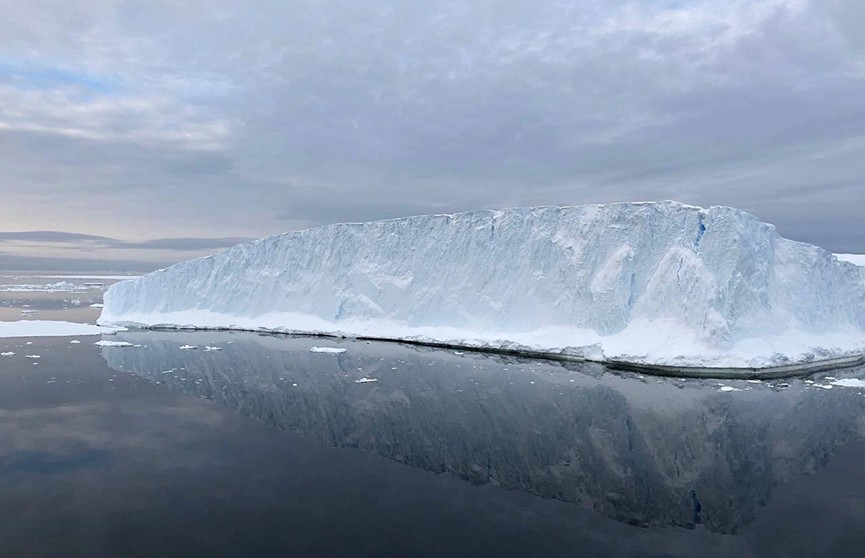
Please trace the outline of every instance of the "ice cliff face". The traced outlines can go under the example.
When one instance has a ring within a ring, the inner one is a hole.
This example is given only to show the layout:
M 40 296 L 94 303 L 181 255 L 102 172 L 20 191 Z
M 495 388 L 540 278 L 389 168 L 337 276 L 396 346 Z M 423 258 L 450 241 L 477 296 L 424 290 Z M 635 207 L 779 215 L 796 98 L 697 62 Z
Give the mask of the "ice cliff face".
M 607 355 L 630 356 L 637 360 L 691 362 L 699 355 L 736 356 L 752 364 L 780 352 L 794 358 L 811 358 L 814 350 L 854 350 L 865 342 L 865 283 L 860 269 L 819 248 L 781 238 L 773 227 L 731 207 L 700 208 L 669 202 L 558 207 L 541 207 L 423 216 L 358 224 L 339 224 L 268 237 L 111 286 L 107 293 L 101 321 L 339 332 L 397 338 L 414 337 L 502 344 L 509 341 L 549 350 L 601 342 Z

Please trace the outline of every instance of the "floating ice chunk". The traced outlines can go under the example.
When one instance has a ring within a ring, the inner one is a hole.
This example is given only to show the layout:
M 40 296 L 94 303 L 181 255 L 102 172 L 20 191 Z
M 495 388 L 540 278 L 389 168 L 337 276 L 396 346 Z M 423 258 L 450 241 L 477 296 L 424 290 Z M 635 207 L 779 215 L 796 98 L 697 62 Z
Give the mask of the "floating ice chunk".
M 356 382 L 354 383 L 367 383 L 376 382 L 379 380 L 374 378 L 363 377 L 354 381 Z
M 198 346 L 185 344 L 179 347 L 180 350 L 196 350 Z
M 0 356 L 11 356 L 15 355 L 15 353 L 10 351 L 11 352 L 6 352 L 0 353 Z
M 140 348 L 141 345 L 129 343 L 130 342 L 116 341 L 101 340 L 93 344 L 102 347 L 129 347 Z
M 724 386 L 719 389 L 719 391 L 724 392 L 730 392 L 741 391 L 740 389 L 730 386 Z
M 25 358 L 34 359 L 39 359 L 42 357 L 39 355 L 25 355 Z
M 311 347 L 310 352 L 319 353 L 335 354 L 347 352 L 345 348 L 329 347 L 316 347 Z
M 88 306 L 91 308 L 103 308 L 104 306 L 104 304 L 100 303 L 95 303 Z
M 836 380 L 832 382 L 832 385 L 842 387 L 865 388 L 865 380 L 861 379 L 853 378 L 846 378 L 844 379 Z
M 221 347 L 215 346 L 205 346 L 204 349 L 204 351 L 221 351 L 222 349 Z

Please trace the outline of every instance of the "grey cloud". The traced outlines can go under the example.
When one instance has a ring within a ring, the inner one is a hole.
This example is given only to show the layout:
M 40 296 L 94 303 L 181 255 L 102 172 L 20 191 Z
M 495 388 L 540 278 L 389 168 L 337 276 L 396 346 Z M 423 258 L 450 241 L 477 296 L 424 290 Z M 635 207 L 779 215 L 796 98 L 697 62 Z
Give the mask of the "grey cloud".
M 108 258 L 90 259 L 78 257 L 74 258 L 63 258 L 13 255 L 0 253 L 0 269 L 6 271 L 75 272 L 136 272 L 145 273 L 168 266 L 170 262 L 143 262 L 136 260 L 117 260 Z
M 89 243 L 94 242 L 103 244 L 114 242 L 116 240 L 105 237 L 78 233 L 73 233 L 58 231 L 28 231 L 26 232 L 0 232 L 0 242 L 15 241 L 26 241 L 60 243 Z
M 139 250 L 161 250 L 192 251 L 220 249 L 251 240 L 249 237 L 200 238 L 168 238 L 129 242 L 107 237 L 58 231 L 31 231 L 27 232 L 0 232 L 0 242 L 58 243 L 72 245 L 76 250 L 94 246 L 108 248 Z
M 116 242 L 114 245 L 120 248 L 131 249 L 154 249 L 184 251 L 191 251 L 220 249 L 251 240 L 251 238 L 239 237 L 231 237 L 227 238 L 174 238 L 158 239 L 134 243 L 124 242 Z
M 669 199 L 704 205 L 733 204 L 777 224 L 782 234 L 837 250 L 865 252 L 860 216 L 865 173 L 860 154 L 865 141 L 865 46 L 861 2 L 780 0 L 660 3 L 595 0 L 578 5 L 568 1 L 397 2 L 388 0 L 263 2 L 255 6 L 195 2 L 109 3 L 95 0 L 52 8 L 23 3 L 0 26 L 0 65 L 63 69 L 61 74 L 20 73 L 0 86 L 7 114 L 0 117 L 0 164 L 4 169 L 4 196 L 11 202 L 0 208 L 0 218 L 20 229 L 67 229 L 108 237 L 168 238 L 126 245 L 128 249 L 165 248 L 179 253 L 212 247 L 179 238 L 241 239 L 326 223 L 507 206 Z M 26 222 L 12 207 L 29 208 Z

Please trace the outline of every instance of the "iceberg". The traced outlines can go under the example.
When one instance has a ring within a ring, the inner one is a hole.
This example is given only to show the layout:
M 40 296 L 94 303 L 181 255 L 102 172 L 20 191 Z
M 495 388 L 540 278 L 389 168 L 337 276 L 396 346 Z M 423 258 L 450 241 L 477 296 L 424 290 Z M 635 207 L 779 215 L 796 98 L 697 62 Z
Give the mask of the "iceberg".
M 530 353 L 607 362 L 625 362 L 677 366 L 757 368 L 811 362 L 865 354 L 865 268 L 840 260 L 823 248 L 782 238 L 774 227 L 741 210 L 718 205 L 705 209 L 671 201 L 562 207 L 551 206 L 420 216 L 363 223 L 341 223 L 268 237 L 112 285 L 106 292 L 99 324 L 163 327 L 236 329 L 345 336 Z

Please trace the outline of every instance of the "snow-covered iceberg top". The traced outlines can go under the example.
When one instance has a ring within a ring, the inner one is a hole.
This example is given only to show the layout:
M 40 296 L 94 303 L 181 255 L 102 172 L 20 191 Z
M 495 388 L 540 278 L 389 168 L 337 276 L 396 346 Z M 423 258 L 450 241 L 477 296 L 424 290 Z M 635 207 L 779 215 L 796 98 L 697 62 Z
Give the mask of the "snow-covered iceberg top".
M 336 334 L 429 341 L 477 347 L 521 347 L 537 351 L 581 355 L 594 359 L 697 366 L 760 366 L 833 357 L 865 351 L 865 269 L 841 261 L 822 248 L 781 238 L 773 227 L 744 212 L 728 207 L 701 208 L 670 202 L 541 207 L 422 216 L 365 223 L 337 224 L 274 236 L 236 246 L 213 256 L 189 261 L 109 287 L 99 323 L 214 327 Z
M 848 262 L 860 266 L 865 267 L 865 255 L 853 254 L 835 254 L 836 258 L 840 261 Z

